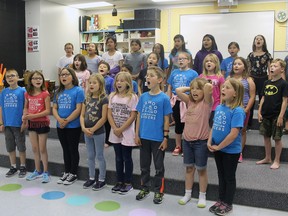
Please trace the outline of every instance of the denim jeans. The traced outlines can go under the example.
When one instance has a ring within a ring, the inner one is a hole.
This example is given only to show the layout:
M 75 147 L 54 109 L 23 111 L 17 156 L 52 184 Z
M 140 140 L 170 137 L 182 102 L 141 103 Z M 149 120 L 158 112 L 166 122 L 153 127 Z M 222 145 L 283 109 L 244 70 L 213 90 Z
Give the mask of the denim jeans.
M 95 178 L 95 158 L 96 158 L 99 164 L 99 175 L 98 180 L 101 181 L 105 181 L 106 173 L 106 162 L 104 156 L 105 133 L 101 133 L 103 134 L 94 135 L 91 137 L 84 135 L 87 151 L 88 161 L 89 173 L 89 177 L 91 178 Z
M 117 181 L 120 182 L 124 183 L 131 184 L 133 171 L 132 149 L 134 147 L 130 146 L 125 146 L 120 143 L 116 144 L 113 144 L 114 149 L 115 153 L 116 170 L 117 176 Z

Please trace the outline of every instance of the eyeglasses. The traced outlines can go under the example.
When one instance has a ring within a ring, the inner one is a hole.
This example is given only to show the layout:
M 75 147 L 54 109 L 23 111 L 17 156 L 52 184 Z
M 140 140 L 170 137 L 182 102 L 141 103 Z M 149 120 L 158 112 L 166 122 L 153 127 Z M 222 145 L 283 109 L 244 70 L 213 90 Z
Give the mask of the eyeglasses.
M 36 80 L 40 81 L 43 80 L 42 77 L 32 77 L 32 80 Z
M 12 75 L 7 75 L 6 78 L 8 79 L 16 77 L 16 75 L 14 74 L 10 74 Z
M 178 58 L 178 62 L 179 61 L 187 60 L 189 58 Z
M 72 74 L 69 73 L 63 73 L 58 75 L 62 78 L 63 78 L 68 76 Z

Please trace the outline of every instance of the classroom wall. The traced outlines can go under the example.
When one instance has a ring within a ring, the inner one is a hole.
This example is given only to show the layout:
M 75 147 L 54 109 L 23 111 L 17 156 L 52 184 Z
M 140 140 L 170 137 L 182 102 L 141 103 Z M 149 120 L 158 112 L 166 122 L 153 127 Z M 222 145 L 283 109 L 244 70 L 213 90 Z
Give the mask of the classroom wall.
M 74 49 L 75 53 L 79 53 L 80 45 L 78 19 L 80 15 L 83 15 L 84 11 L 45 1 L 41 0 L 30 0 L 26 2 L 26 26 L 39 26 L 40 31 L 39 38 L 40 52 L 26 53 L 27 69 L 31 70 L 42 69 L 45 77 L 45 78 L 58 81 L 57 71 L 56 64 L 61 56 L 65 55 L 64 46 L 65 43 L 70 42 L 74 45 Z

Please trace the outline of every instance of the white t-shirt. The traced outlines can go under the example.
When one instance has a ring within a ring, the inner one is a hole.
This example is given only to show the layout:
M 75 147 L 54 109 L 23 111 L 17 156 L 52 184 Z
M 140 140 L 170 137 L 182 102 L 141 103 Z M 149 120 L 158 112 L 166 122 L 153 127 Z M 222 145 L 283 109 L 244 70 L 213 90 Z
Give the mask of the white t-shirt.
M 69 66 L 71 64 L 73 64 L 74 55 L 70 56 L 72 57 L 68 57 L 65 55 L 63 56 L 59 59 L 59 60 L 56 65 L 58 68 L 62 69 Z
M 108 52 L 103 53 L 102 57 L 104 61 L 108 63 L 110 66 L 110 70 L 118 66 L 119 66 L 119 61 L 122 60 L 123 60 L 123 56 L 121 52 L 117 51 L 113 54 L 115 55 L 110 56 L 108 53 Z

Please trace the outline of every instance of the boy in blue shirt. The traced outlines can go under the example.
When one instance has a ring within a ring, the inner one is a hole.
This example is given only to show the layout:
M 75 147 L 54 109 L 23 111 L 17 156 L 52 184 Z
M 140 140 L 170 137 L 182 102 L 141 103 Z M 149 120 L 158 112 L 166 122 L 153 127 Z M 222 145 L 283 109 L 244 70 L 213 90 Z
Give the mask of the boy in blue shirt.
M 4 130 L 5 135 L 6 149 L 9 154 L 9 158 L 11 166 L 9 171 L 6 173 L 6 177 L 11 177 L 17 173 L 18 171 L 16 167 L 16 145 L 19 152 L 20 162 L 20 167 L 19 178 L 23 178 L 26 174 L 26 157 L 25 134 L 25 125 L 22 121 L 22 117 L 23 113 L 25 99 L 24 98 L 25 89 L 18 86 L 18 81 L 19 77 L 17 71 L 13 69 L 11 69 L 6 72 L 5 77 L 9 87 L 4 89 L 1 94 L 0 101 L 0 130 L 3 131 Z
M 164 78 L 164 74 L 161 68 L 154 66 L 148 68 L 146 79 L 147 86 L 151 90 L 142 94 L 136 108 L 138 112 L 136 124 L 135 139 L 135 143 L 140 146 L 140 156 L 141 178 L 141 190 L 136 197 L 136 200 L 142 200 L 150 194 L 150 163 L 151 165 L 152 155 L 156 172 L 154 180 L 154 184 L 155 192 L 153 201 L 156 205 L 162 203 L 164 194 L 164 161 L 165 149 L 167 148 L 169 136 L 169 116 L 172 112 L 172 110 L 169 98 L 165 93 L 161 91 L 160 86 Z

